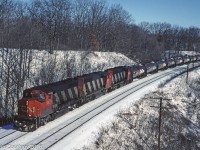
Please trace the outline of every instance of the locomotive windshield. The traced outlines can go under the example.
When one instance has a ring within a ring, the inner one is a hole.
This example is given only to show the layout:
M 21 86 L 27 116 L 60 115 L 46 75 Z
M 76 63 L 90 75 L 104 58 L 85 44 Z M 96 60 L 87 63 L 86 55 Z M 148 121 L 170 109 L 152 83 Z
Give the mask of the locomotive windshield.
M 31 98 L 32 97 L 31 92 L 25 91 L 23 93 L 23 97 L 26 98 Z
M 45 100 L 45 95 L 40 93 L 39 91 L 24 91 L 23 96 L 25 98 L 29 98 L 31 101 L 31 99 L 38 100 L 40 102 L 44 102 Z

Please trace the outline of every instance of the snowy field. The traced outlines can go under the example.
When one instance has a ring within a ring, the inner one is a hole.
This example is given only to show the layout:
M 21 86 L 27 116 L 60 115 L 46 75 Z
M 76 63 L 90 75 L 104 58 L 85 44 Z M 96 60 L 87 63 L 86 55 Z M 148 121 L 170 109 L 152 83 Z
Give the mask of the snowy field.
M 27 149 L 34 145 L 34 144 L 48 136 L 52 132 L 58 130 L 65 124 L 78 118 L 82 115 L 95 107 L 99 106 L 99 105 L 117 95 L 121 95 L 127 91 L 131 88 L 135 88 L 134 92 L 112 106 L 103 111 L 95 117 L 91 119 L 87 122 L 83 124 L 75 130 L 72 130 L 69 135 L 63 138 L 49 149 L 70 150 L 70 149 L 81 148 L 85 145 L 87 146 L 93 144 L 98 138 L 98 134 L 103 126 L 110 125 L 114 119 L 114 116 L 120 111 L 126 109 L 134 103 L 138 102 L 139 99 L 146 94 L 153 91 L 156 91 L 158 86 L 165 81 L 169 79 L 175 75 L 178 74 L 186 69 L 186 65 L 181 66 L 154 74 L 142 79 L 136 80 L 132 83 L 105 95 L 95 100 L 90 102 L 71 112 L 70 112 L 63 116 L 53 121 L 31 133 L 26 134 L 16 140 L 10 141 L 9 145 L 1 148 L 2 149 L 6 149 L 10 146 L 13 149 Z M 49 140 L 40 144 L 35 146 L 36 149 L 44 149 L 47 145 L 52 143 L 61 137 L 66 133 L 61 130 L 55 134 L 57 135 L 54 136 Z M 137 86 L 160 76 L 160 79 L 151 83 L 145 86 L 140 89 L 137 89 Z M 11 131 L 14 130 L 11 128 L 1 128 L 0 133 Z M 8 142 L 9 139 L 1 139 L 0 144 L 1 146 Z M 23 133 L 20 132 L 14 132 L 13 138 Z M 20 144 L 22 147 L 18 148 Z M 79 122 L 76 123 L 79 124 Z
M 95 141 L 91 142 L 91 144 L 82 149 L 140 149 L 157 149 L 158 123 L 159 106 L 159 102 L 160 96 L 167 100 L 163 100 L 162 120 L 161 137 L 161 147 L 164 149 L 186 149 L 195 150 L 200 149 L 200 93 L 199 95 L 200 87 L 200 70 L 199 68 L 189 73 L 189 78 L 186 84 L 186 73 L 171 80 L 169 80 L 159 85 L 159 89 L 156 88 L 158 84 L 156 83 L 148 88 L 141 94 L 142 98 L 138 101 L 133 104 L 125 110 L 120 111 L 116 116 L 112 118 L 113 122 L 108 125 L 103 125 L 103 126 L 96 136 L 97 137 Z M 139 98 L 136 92 L 133 99 Z M 144 95 L 146 91 L 151 91 L 149 94 Z M 159 98 L 157 100 L 151 98 Z

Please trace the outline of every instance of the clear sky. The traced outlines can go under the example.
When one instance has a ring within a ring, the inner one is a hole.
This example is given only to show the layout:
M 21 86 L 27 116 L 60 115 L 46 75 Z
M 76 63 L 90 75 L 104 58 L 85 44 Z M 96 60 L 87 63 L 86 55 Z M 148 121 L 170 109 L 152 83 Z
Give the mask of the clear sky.
M 158 22 L 165 22 L 169 23 L 173 25 L 178 25 L 184 27 L 186 27 L 195 26 L 200 28 L 200 0 L 105 0 L 110 4 L 119 4 L 126 10 L 130 13 L 135 21 L 136 24 L 141 23 L 139 22 L 146 21 L 151 23 Z

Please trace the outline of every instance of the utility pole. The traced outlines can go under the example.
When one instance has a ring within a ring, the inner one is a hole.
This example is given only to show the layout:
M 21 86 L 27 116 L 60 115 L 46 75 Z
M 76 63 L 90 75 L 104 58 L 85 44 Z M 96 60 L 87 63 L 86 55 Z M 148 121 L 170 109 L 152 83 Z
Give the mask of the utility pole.
M 165 108 L 161 106 L 163 105 L 162 104 L 163 100 L 172 100 L 170 99 L 165 98 L 161 97 L 157 97 L 159 98 L 149 98 L 152 99 L 160 100 L 160 104 L 159 107 L 157 106 L 149 106 L 151 107 L 159 108 L 159 127 L 158 140 L 158 150 L 160 150 L 160 142 L 161 130 L 162 116 L 162 108 Z
M 189 62 L 187 65 L 187 74 L 186 79 L 186 83 L 188 83 L 188 79 L 189 69 Z
M 163 98 L 161 96 L 160 100 L 160 104 L 159 117 L 159 130 L 158 143 L 158 149 L 160 150 L 160 143 L 161 129 L 161 125 L 162 119 L 161 121 L 162 117 L 162 102 Z

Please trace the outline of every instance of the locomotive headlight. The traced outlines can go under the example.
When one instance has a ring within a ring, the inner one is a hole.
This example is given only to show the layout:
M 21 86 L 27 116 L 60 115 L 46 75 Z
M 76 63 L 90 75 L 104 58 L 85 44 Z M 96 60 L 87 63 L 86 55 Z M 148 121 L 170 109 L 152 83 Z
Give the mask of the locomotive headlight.
M 31 117 L 31 115 L 29 113 L 29 117 Z

